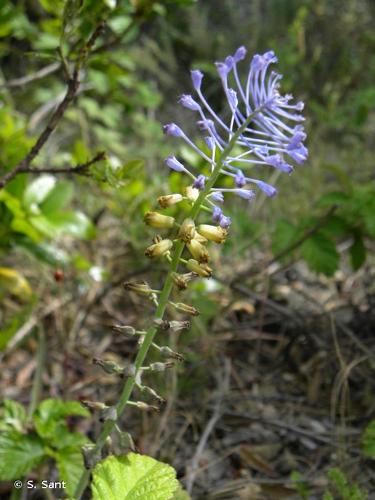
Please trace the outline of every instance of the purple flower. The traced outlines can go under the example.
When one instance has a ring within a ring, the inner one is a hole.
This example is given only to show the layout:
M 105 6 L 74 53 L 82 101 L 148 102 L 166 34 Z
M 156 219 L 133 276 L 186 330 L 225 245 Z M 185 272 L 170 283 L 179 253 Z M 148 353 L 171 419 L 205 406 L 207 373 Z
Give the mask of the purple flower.
M 247 200 L 251 200 L 255 195 L 254 191 L 253 190 L 239 189 L 235 189 L 233 192 L 237 195 Z
M 269 197 L 274 197 L 277 193 L 277 189 L 274 187 L 262 181 L 257 181 L 256 183 L 259 188 Z
M 226 229 L 227 228 L 231 225 L 232 221 L 230 217 L 228 216 L 222 215 L 219 221 L 219 224 L 221 227 Z
M 240 46 L 236 51 L 233 57 L 233 58 L 236 63 L 241 61 L 242 60 L 246 57 L 247 51 L 245 47 L 244 46 Z
M 193 187 L 198 188 L 196 189 L 203 190 L 205 187 L 206 178 L 204 175 L 200 174 L 196 179 L 193 184 Z
M 203 133 L 209 152 L 191 139 L 174 123 L 169 124 L 164 127 L 165 134 L 179 137 L 205 161 L 210 171 L 214 171 L 221 157 L 220 173 L 233 179 L 235 186 L 230 189 L 222 187 L 212 189 L 209 195 L 213 202 L 221 204 L 224 200 L 223 192 L 231 192 L 250 201 L 255 194 L 253 190 L 243 188 L 249 183 L 254 185 L 268 196 L 273 198 L 277 193 L 277 189 L 263 180 L 246 177 L 247 169 L 257 172 L 268 172 L 268 165 L 288 174 L 294 170 L 292 164 L 300 164 L 307 160 L 308 151 L 304 144 L 306 134 L 301 123 L 304 119 L 302 112 L 304 104 L 294 100 L 292 94 L 281 94 L 280 85 L 282 75 L 273 70 L 273 66 L 278 60 L 273 50 L 254 55 L 243 79 L 239 71 L 240 63 L 246 56 L 246 49 L 242 45 L 235 52 L 216 64 L 226 99 L 227 110 L 219 114 L 211 106 L 202 91 L 203 72 L 193 69 L 191 76 L 196 96 L 184 94 L 179 101 L 184 107 L 199 113 L 198 127 Z M 215 220 L 223 227 L 231 220 L 216 207 L 214 211 Z M 206 184 L 206 177 L 198 172 L 193 186 L 203 191 Z M 169 161 L 171 168 L 193 175 L 175 159 Z
M 290 174 L 293 170 L 294 170 L 292 166 L 285 162 L 281 156 L 281 155 L 277 154 L 269 156 L 265 158 L 266 163 L 274 167 L 279 170 Z
M 203 74 L 200 70 L 192 70 L 191 72 L 191 76 L 194 88 L 196 89 L 194 90 L 200 90 L 202 81 L 204 75 Z
M 218 223 L 223 215 L 221 208 L 220 208 L 216 206 L 213 209 L 213 214 L 212 218 L 214 222 Z
M 289 148 L 288 146 L 288 153 L 291 158 L 299 164 L 305 163 L 303 162 L 306 161 L 308 154 L 308 149 L 300 143 L 300 146 L 296 148 Z
M 210 150 L 213 151 L 215 148 L 215 142 L 213 138 L 209 136 L 207 136 L 204 138 L 207 145 Z
M 173 123 L 170 123 L 163 126 L 163 130 L 166 135 L 177 137 L 182 137 L 183 135 L 183 133 L 180 127 Z
M 246 179 L 243 173 L 240 169 L 238 169 L 235 178 L 235 183 L 237 187 L 238 188 L 242 188 L 246 183 Z
M 211 200 L 215 202 L 222 203 L 224 202 L 224 196 L 222 192 L 220 191 L 216 191 L 218 192 L 214 192 L 211 196 Z
M 180 98 L 178 102 L 184 106 L 184 107 L 194 111 L 199 111 L 201 108 L 201 106 L 193 99 L 191 95 L 183 94 Z
M 171 155 L 167 157 L 165 161 L 166 165 L 171 169 L 177 172 L 186 172 L 186 169 L 183 164 L 178 161 L 174 156 Z

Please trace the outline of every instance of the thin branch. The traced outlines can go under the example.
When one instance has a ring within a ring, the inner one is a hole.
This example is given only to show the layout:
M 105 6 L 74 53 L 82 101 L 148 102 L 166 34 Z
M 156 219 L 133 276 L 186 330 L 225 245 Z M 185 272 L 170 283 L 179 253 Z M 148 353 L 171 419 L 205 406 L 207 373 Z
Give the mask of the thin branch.
M 25 171 L 25 169 L 29 167 L 31 163 L 39 153 L 55 129 L 57 125 L 64 115 L 66 110 L 73 100 L 78 90 L 80 83 L 79 79 L 80 71 L 87 59 L 97 39 L 103 31 L 104 27 L 104 23 L 101 23 L 95 30 L 81 51 L 75 63 L 72 74 L 68 81 L 66 94 L 51 116 L 46 126 L 39 136 L 35 143 L 28 153 L 20 163 L 0 179 L 0 190 L 9 182 L 21 172 Z
M 42 167 L 38 168 L 26 167 L 20 169 L 18 173 L 26 173 L 35 174 L 48 173 L 55 174 L 68 173 L 72 173 L 82 175 L 88 175 L 88 171 L 89 167 L 98 162 L 104 160 L 106 156 L 105 152 L 101 151 L 95 155 L 92 159 L 84 163 L 78 164 L 74 166 L 66 167 L 55 168 L 51 167 Z
M 21 87 L 28 84 L 32 82 L 43 78 L 57 71 L 61 66 L 61 62 L 55 62 L 41 69 L 30 75 L 22 77 L 9 80 L 7 82 L 0 84 L 0 88 L 10 88 Z
M 303 243 L 317 232 L 327 223 L 329 219 L 337 209 L 338 205 L 335 204 L 330 207 L 328 211 L 319 218 L 314 225 L 310 228 L 297 240 L 281 251 L 277 254 L 271 259 L 263 265 L 259 266 L 255 269 L 251 268 L 243 271 L 238 275 L 235 276 L 231 283 L 235 284 L 240 278 L 241 281 L 245 277 L 250 277 L 259 274 L 263 272 L 278 261 L 301 246 Z
M 286 248 L 274 256 L 268 263 L 266 267 L 270 266 L 290 253 L 299 247 L 308 239 L 312 236 L 318 231 L 327 223 L 329 219 L 337 209 L 338 205 L 333 204 L 329 209 L 323 216 L 319 218 L 315 224 L 304 233 L 301 237 Z

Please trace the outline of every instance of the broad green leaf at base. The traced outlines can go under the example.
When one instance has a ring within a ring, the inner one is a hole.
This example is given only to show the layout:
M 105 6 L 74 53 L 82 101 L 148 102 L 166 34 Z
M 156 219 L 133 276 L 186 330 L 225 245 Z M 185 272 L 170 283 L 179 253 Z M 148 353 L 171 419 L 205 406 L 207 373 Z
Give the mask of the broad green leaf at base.
M 119 457 L 111 456 L 107 458 L 96 466 L 93 472 L 93 476 L 92 491 L 94 500 L 171 500 L 179 485 L 177 480 L 175 471 L 171 466 L 156 460 L 150 457 L 132 453 L 127 454 L 129 455 Z

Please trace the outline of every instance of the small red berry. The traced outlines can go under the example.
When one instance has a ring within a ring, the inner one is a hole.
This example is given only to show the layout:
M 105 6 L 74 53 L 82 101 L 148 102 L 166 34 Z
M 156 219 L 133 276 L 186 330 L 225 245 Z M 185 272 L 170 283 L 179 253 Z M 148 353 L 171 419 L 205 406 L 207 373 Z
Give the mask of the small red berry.
M 64 277 L 64 272 L 60 269 L 56 269 L 54 272 L 54 278 L 56 282 L 60 282 L 63 281 Z

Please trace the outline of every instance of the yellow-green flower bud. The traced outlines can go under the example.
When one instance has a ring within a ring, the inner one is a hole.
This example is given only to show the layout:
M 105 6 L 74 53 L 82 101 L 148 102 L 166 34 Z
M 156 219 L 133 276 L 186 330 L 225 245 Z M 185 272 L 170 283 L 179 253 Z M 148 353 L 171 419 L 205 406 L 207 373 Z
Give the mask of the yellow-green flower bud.
M 191 219 L 185 219 L 182 224 L 180 228 L 179 235 L 180 239 L 186 243 L 190 242 L 194 237 L 196 233 L 194 221 Z
M 116 363 L 110 360 L 104 360 L 96 358 L 94 358 L 92 363 L 99 365 L 106 373 L 111 374 L 115 374 L 122 375 L 124 369 L 121 367 Z
M 101 411 L 107 408 L 107 405 L 101 402 L 85 400 L 81 400 L 81 405 L 82 405 L 88 409 L 90 410 L 97 411 Z
M 144 219 L 145 223 L 150 226 L 156 228 L 172 228 L 175 222 L 175 221 L 174 217 L 167 216 L 159 213 L 157 212 L 150 212 L 152 211 L 145 213 Z
M 200 243 L 199 243 L 195 238 L 188 243 L 187 242 L 187 247 L 192 256 L 199 262 L 202 263 L 207 263 L 209 260 L 209 254 L 207 249 Z
M 211 277 L 212 275 L 212 269 L 206 264 L 199 264 L 199 262 L 193 259 L 189 259 L 186 265 L 189 270 L 197 274 L 202 277 L 207 278 Z
M 161 356 L 170 357 L 179 361 L 183 361 L 183 359 L 184 359 L 182 355 L 174 351 L 167 346 L 161 346 L 160 349 L 160 353 L 163 355 Z
M 150 405 L 141 401 L 137 401 L 134 405 L 135 406 L 139 409 L 143 411 L 150 412 L 154 411 L 158 412 L 160 411 L 158 407 L 153 405 Z
M 190 322 L 188 321 L 178 321 L 176 320 L 168 321 L 160 319 L 154 319 L 154 324 L 160 329 L 165 331 L 170 330 L 174 333 L 190 328 Z
M 194 307 L 183 303 L 175 303 L 174 306 L 178 311 L 186 313 L 193 316 L 197 316 L 201 313 Z
M 126 336 L 135 336 L 137 333 L 136 329 L 133 327 L 129 325 L 112 325 L 112 327 L 111 327 L 113 331 L 118 332 Z
M 162 196 L 157 199 L 157 200 L 161 208 L 166 208 L 182 201 L 184 197 L 180 194 L 171 194 L 169 195 Z
M 150 371 L 158 372 L 162 372 L 169 368 L 173 367 L 175 363 L 172 361 L 168 361 L 164 363 L 160 362 L 157 362 L 151 363 L 149 367 Z
M 194 239 L 198 241 L 198 242 L 203 244 L 207 243 L 208 240 L 197 232 L 196 231 L 196 235 L 195 233 Z
M 224 242 L 226 239 L 228 233 L 226 229 L 216 226 L 203 224 L 198 226 L 198 230 L 199 234 L 211 241 L 213 241 L 220 244 Z
M 145 255 L 150 258 L 157 258 L 162 257 L 167 254 L 172 247 L 174 243 L 170 240 L 168 239 L 164 239 L 154 244 L 145 249 Z
M 188 282 L 184 277 L 183 275 L 177 273 L 173 273 L 172 278 L 174 283 L 180 290 L 184 290 L 187 288 Z
M 140 295 L 148 295 L 152 293 L 153 293 L 152 290 L 149 285 L 145 282 L 125 282 L 123 285 L 126 291 L 127 290 L 132 291 Z
M 188 199 L 193 202 L 195 202 L 197 199 L 200 193 L 198 189 L 193 187 L 194 186 L 189 186 L 185 188 L 185 194 Z

